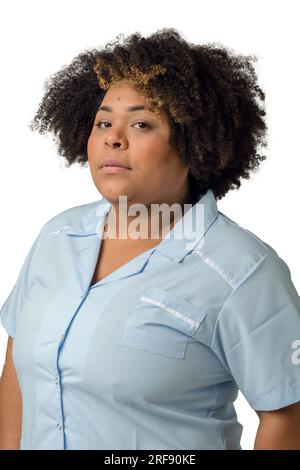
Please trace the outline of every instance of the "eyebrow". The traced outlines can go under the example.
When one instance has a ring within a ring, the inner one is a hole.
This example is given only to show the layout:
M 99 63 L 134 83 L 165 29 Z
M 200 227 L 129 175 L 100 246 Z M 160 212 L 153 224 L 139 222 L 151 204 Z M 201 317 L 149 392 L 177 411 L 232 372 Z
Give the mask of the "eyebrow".
M 140 110 L 144 110 L 146 109 L 150 110 L 151 109 L 142 105 L 134 105 L 126 108 L 127 113 L 128 112 L 132 112 Z M 109 106 L 102 106 L 98 108 L 98 111 L 103 110 L 101 111 L 112 112 L 113 108 Z

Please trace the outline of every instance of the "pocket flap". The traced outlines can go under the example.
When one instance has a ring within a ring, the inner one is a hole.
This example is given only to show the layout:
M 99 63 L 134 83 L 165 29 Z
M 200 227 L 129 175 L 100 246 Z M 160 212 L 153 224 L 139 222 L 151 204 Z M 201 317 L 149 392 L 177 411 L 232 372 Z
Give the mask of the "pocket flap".
M 174 294 L 167 291 L 152 287 L 145 291 L 139 300 L 156 306 L 166 311 L 171 315 L 175 317 L 185 323 L 187 329 L 192 333 L 198 328 L 205 317 L 206 313 L 200 310 L 187 300 Z
M 183 359 L 188 342 L 202 322 L 206 314 L 187 300 L 168 291 L 153 287 L 143 292 L 138 299 L 137 303 L 127 318 L 121 338 L 118 343 L 119 345 L 133 348 L 170 357 Z

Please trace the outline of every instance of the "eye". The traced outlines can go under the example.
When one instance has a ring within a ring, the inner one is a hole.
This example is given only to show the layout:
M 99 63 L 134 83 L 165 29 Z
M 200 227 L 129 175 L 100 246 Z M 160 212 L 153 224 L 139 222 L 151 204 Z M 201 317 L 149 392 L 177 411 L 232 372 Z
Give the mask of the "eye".
M 143 121 L 139 121 L 137 122 L 132 126 L 135 126 L 137 124 L 141 124 L 145 126 L 144 128 L 140 128 L 141 130 L 145 128 L 146 126 L 146 128 L 150 128 L 151 126 L 147 123 Z M 106 128 L 106 126 L 104 127 L 100 126 L 103 124 L 110 124 L 109 122 L 105 121 L 100 121 L 96 123 L 95 126 L 99 128 Z
M 138 124 L 142 124 L 149 128 L 150 128 L 150 125 L 147 123 L 143 121 L 140 121 L 134 124 L 134 125 Z
M 105 121 L 100 121 L 102 122 L 98 122 L 94 125 L 97 126 L 95 127 L 102 128 L 101 125 L 102 124 L 108 123 Z

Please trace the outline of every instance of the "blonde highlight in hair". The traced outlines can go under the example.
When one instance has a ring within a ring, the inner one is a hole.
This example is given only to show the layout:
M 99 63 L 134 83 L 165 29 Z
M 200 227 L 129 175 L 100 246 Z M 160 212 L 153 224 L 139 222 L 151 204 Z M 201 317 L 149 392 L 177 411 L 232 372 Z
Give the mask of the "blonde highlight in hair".
M 172 101 L 172 97 L 162 97 L 158 90 L 157 84 L 154 79 L 159 76 L 167 74 L 167 67 L 160 64 L 153 64 L 145 71 L 144 71 L 136 65 L 129 65 L 119 60 L 118 67 L 114 67 L 99 55 L 96 60 L 93 69 L 97 77 L 99 87 L 106 90 L 115 84 L 128 83 L 139 91 L 144 99 L 149 105 L 153 113 L 159 114 L 164 105 L 167 107 L 175 122 L 189 122 L 189 119 L 187 115 L 180 112 L 181 110 Z

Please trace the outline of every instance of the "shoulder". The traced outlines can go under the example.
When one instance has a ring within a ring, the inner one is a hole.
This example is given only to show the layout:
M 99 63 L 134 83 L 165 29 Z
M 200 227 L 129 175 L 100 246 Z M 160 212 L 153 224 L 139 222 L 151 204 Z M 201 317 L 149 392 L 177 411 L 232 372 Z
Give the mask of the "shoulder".
M 231 285 L 232 288 L 236 287 L 249 273 L 253 272 L 268 255 L 272 255 L 271 258 L 279 258 L 277 253 L 273 247 L 246 228 L 240 225 L 218 210 L 218 216 L 215 222 L 205 235 L 203 244 L 199 251 L 199 253 L 203 260 Z
M 96 220 L 97 215 L 102 207 L 107 205 L 107 201 L 103 198 L 86 204 L 74 206 L 66 209 L 58 213 L 52 217 L 42 226 L 40 234 L 43 238 L 55 233 L 58 233 L 65 230 L 76 228 L 80 226 L 84 229 L 86 222 L 92 219 Z

